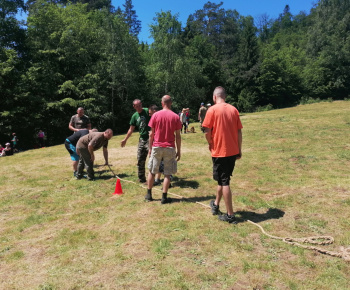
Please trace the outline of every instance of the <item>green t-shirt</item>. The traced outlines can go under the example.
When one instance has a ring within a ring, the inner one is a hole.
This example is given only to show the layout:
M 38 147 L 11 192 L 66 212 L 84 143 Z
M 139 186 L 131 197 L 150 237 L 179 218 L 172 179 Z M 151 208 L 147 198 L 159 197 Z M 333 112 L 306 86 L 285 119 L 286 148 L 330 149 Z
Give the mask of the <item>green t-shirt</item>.
M 133 126 L 134 126 L 138 129 L 140 134 L 140 138 L 144 140 L 148 140 L 149 136 L 149 132 L 150 128 L 149 129 L 148 125 L 150 118 L 147 108 L 143 108 L 142 112 L 141 113 L 135 112 L 132 116 L 130 121 L 130 125 Z

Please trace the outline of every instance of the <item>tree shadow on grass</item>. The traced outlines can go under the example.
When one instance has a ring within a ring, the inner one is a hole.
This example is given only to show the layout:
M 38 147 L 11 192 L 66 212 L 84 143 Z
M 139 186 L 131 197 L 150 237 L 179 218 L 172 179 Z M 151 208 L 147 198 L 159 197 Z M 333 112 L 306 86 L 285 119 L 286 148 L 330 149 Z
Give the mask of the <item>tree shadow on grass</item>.
M 235 215 L 238 223 L 246 222 L 248 220 L 253 221 L 251 222 L 257 223 L 272 219 L 278 219 L 283 217 L 285 213 L 285 212 L 279 209 L 275 208 L 269 208 L 266 213 L 261 214 L 250 211 L 239 211 L 235 212 Z

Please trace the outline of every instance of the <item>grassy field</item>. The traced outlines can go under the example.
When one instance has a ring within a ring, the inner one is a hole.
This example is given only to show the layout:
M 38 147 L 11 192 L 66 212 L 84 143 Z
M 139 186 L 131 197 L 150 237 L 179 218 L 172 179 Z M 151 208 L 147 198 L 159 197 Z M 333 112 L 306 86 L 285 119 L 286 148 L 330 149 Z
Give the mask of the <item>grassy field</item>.
M 234 226 L 218 221 L 207 206 L 215 194 L 216 183 L 212 179 L 211 159 L 204 136 L 198 129 L 198 124 L 194 124 L 198 133 L 182 135 L 182 157 L 170 193 L 183 196 L 185 200 L 170 194 L 174 200 L 173 204 L 160 205 L 161 192 L 153 190 L 154 202 L 144 203 L 145 189 L 130 181 L 137 182 L 136 155 L 137 133 L 130 138 L 125 148 L 119 147 L 124 135 L 116 135 L 110 140 L 109 153 L 113 170 L 121 179 L 124 195 L 112 195 L 117 181 L 103 164 L 102 151 L 96 153 L 95 171 L 98 181 L 73 180 L 70 159 L 63 145 L 23 152 L 10 157 L 0 158 L 1 169 L 0 184 L 0 289 L 350 289 L 350 263 L 338 258 L 299 248 L 264 235 L 258 227 L 243 221 Z M 243 131 L 243 158 L 237 162 L 231 186 L 233 192 L 234 208 L 242 220 L 249 219 L 259 224 L 270 234 L 281 237 L 303 237 L 329 235 L 335 238 L 335 244 L 321 247 L 334 251 L 350 246 L 350 101 L 339 101 L 299 106 L 281 110 L 242 115 Z

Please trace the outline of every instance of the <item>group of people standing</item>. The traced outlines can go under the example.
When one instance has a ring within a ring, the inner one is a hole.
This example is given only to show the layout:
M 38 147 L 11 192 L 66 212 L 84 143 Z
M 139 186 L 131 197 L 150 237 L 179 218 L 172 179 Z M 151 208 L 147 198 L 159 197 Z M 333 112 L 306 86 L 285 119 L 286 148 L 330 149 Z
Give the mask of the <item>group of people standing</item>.
M 178 114 L 172 112 L 172 98 L 168 95 L 164 95 L 161 100 L 162 109 L 158 110 L 157 105 L 152 105 L 147 108 L 143 108 L 141 100 L 137 99 L 133 100 L 133 107 L 136 111 L 131 117 L 129 129 L 125 137 L 121 142 L 121 147 L 125 147 L 126 143 L 136 128 L 139 132 L 139 140 L 137 148 L 137 157 L 138 179 L 140 183 L 147 183 L 146 201 L 152 201 L 152 187 L 154 186 L 155 176 L 162 171 L 164 176 L 161 204 L 171 203 L 171 199 L 167 196 L 172 175 L 177 173 L 177 163 L 181 158 L 181 131 L 184 125 Z M 209 203 L 213 215 L 219 215 L 219 220 L 231 223 L 236 222 L 233 210 L 232 199 L 232 193 L 230 187 L 230 180 L 235 166 L 235 162 L 242 157 L 242 127 L 238 110 L 233 106 L 225 102 L 226 92 L 223 87 L 216 87 L 213 93 L 213 99 L 214 105 L 205 107 L 202 102 L 198 117 L 212 156 L 213 172 L 213 178 L 217 181 L 216 198 Z M 77 114 L 72 117 L 68 127 L 75 133 L 66 139 L 65 144 L 73 162 L 74 176 L 78 179 L 82 179 L 84 166 L 86 167 L 88 180 L 94 180 L 93 162 L 95 158 L 93 152 L 102 147 L 106 165 L 108 165 L 108 141 L 113 137 L 113 132 L 110 128 L 103 132 L 91 129 L 91 123 L 88 117 L 84 115 L 84 108 L 78 108 Z M 222 215 L 218 207 L 223 197 L 227 213 Z M 145 169 L 147 156 L 149 156 L 148 167 L 148 175 Z
M 146 182 L 146 174 L 145 167 L 147 155 L 149 156 L 148 169 L 146 201 L 153 201 L 152 190 L 155 177 L 159 173 L 162 162 L 164 173 L 163 192 L 161 202 L 163 204 L 172 202 L 167 196 L 170 183 L 170 177 L 177 172 L 177 163 L 181 158 L 181 130 L 184 126 L 184 119 L 179 118 L 171 109 L 172 103 L 172 99 L 168 94 L 162 97 L 162 110 L 157 111 L 154 104 L 147 108 L 143 108 L 141 100 L 137 99 L 133 101 L 133 106 L 136 111 L 131 118 L 130 127 L 125 138 L 120 142 L 123 148 L 136 127 L 140 135 L 137 152 L 138 165 L 138 176 L 141 183 Z M 236 222 L 233 211 L 232 198 L 232 193 L 230 187 L 230 181 L 235 165 L 236 160 L 240 159 L 242 155 L 242 125 L 240 119 L 238 110 L 231 105 L 225 102 L 226 97 L 226 93 L 225 89 L 221 87 L 216 87 L 213 93 L 213 101 L 215 105 L 208 104 L 206 109 L 203 102 L 198 116 L 212 156 L 213 170 L 213 177 L 217 182 L 216 198 L 210 202 L 210 205 L 213 215 L 219 215 L 219 219 L 226 222 L 232 223 Z M 219 207 L 220 202 L 223 197 L 227 212 L 226 214 L 221 214 Z

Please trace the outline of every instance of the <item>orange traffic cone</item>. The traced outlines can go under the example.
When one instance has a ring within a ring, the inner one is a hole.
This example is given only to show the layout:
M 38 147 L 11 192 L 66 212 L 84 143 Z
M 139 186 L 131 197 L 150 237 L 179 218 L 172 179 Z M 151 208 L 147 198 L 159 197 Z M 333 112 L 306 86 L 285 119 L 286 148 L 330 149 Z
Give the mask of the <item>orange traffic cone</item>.
M 119 194 L 117 195 L 123 194 L 121 184 L 120 179 L 117 179 L 115 190 L 116 191 L 112 194 Z

